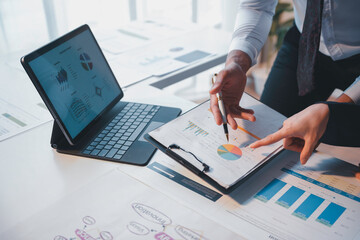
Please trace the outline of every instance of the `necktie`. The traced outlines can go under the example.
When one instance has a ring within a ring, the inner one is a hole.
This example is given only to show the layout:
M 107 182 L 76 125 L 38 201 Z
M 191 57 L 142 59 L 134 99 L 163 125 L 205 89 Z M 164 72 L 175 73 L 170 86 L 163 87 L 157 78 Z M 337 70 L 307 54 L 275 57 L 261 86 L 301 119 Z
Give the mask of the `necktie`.
M 299 42 L 298 57 L 297 75 L 297 79 L 299 90 L 299 96 L 304 96 L 315 88 L 314 82 L 314 77 L 315 67 L 320 40 L 321 28 L 322 12 L 323 8 L 324 0 L 307 0 L 307 5 L 305 18 L 302 31 Z

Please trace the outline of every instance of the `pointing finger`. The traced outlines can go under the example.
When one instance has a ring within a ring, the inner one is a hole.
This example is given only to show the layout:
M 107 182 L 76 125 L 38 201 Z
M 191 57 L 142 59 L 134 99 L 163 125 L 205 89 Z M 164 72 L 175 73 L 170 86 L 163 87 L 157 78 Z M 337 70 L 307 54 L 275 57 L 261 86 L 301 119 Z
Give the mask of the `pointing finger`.
M 302 151 L 301 150 L 300 159 L 301 164 L 306 164 L 306 163 L 310 157 L 315 148 L 316 142 L 314 142 L 310 140 L 305 140 L 305 144 Z
M 287 136 L 286 132 L 282 129 L 274 133 L 269 135 L 266 137 L 251 144 L 250 147 L 253 148 L 261 147 L 262 146 L 271 144 L 276 142 Z

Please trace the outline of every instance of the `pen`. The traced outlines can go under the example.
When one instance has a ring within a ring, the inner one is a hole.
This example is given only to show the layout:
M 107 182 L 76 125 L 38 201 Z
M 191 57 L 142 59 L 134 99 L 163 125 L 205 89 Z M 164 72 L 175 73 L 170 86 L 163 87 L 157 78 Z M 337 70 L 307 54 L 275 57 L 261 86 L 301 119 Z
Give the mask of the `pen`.
M 223 123 L 224 132 L 226 136 L 227 140 L 228 142 L 229 140 L 229 136 L 227 124 L 227 119 L 226 114 L 227 116 L 225 109 L 224 103 L 222 99 L 222 94 L 220 90 L 216 95 L 217 97 L 218 102 L 220 111 L 222 117 Z M 216 80 L 217 74 L 215 73 L 212 78 L 212 84 L 214 84 Z

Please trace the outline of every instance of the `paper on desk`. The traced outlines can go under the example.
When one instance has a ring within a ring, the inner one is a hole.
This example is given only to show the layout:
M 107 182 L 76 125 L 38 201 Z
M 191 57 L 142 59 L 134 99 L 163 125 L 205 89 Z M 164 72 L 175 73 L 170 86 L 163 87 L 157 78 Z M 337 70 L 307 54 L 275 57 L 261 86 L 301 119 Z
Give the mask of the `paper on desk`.
M 151 43 L 181 35 L 189 34 L 192 32 L 198 31 L 204 28 L 204 27 L 197 24 L 188 23 L 188 24 L 173 22 L 168 20 L 157 20 L 135 21 L 125 25 L 121 26 L 117 29 L 106 29 L 106 26 L 102 26 L 94 29 L 94 31 L 99 37 L 100 44 L 105 51 L 115 55 L 123 53 L 131 49 L 137 48 Z
M 0 141 L 4 140 L 8 138 L 28 130 L 52 120 L 52 118 L 49 112 L 31 82 L 25 74 L 25 73 L 18 70 L 10 66 L 1 65 L 2 75 L 0 82 L 1 87 L 0 92 Z
M 360 182 L 354 178 L 354 172 L 358 170 L 356 166 L 322 153 L 314 153 L 305 166 L 301 165 L 298 153 L 288 151 L 284 151 L 258 172 L 228 195 L 224 195 L 215 202 L 199 193 L 198 189 L 192 189 L 180 183 L 177 175 L 180 174 L 189 178 L 204 188 L 211 187 L 201 179 L 162 153 L 157 153 L 147 168 L 136 168 L 129 166 L 121 169 L 132 176 L 150 185 L 174 199 L 179 199 L 185 206 L 204 213 L 207 217 L 225 226 L 229 229 L 250 239 L 360 239 L 360 221 L 359 217 L 360 211 Z M 159 166 L 170 169 L 165 172 L 155 171 L 150 166 L 155 163 Z M 171 174 L 176 177 L 166 177 L 165 174 Z M 317 201 L 308 201 L 313 199 Z
M 167 124 L 149 133 L 152 137 L 165 146 L 168 146 L 175 143 L 185 150 L 191 152 L 210 167 L 210 171 L 205 173 L 221 185 L 226 188 L 230 187 L 249 173 L 281 148 L 281 142 L 255 149 L 250 149 L 248 145 L 264 137 L 280 128 L 285 117 L 246 94 L 244 94 L 241 101 L 241 107 L 253 109 L 258 120 L 254 123 L 244 120 L 237 120 L 239 126 L 237 130 L 229 129 L 229 142 L 226 141 L 225 135 L 222 126 L 217 126 L 209 109 L 209 101 L 192 110 Z M 202 165 L 193 157 L 184 151 L 174 149 L 173 151 L 187 160 L 199 169 L 203 169 Z
M 40 100 L 38 104 L 28 105 L 29 107 L 25 110 L 20 107 L 5 101 L 5 100 L 0 98 L 0 141 L 4 140 L 15 135 L 40 125 L 51 120 L 52 119 L 44 103 L 40 102 Z
M 168 41 L 160 41 L 150 45 L 148 45 L 128 51 L 112 59 L 113 62 L 117 62 L 119 66 L 136 68 L 140 72 L 145 73 L 149 76 L 155 76 L 159 77 L 180 69 L 208 57 L 212 56 L 213 54 L 203 50 L 190 46 L 185 46 L 181 43 L 175 41 L 175 39 Z
M 1 239 L 54 239 L 58 240 L 75 239 L 87 240 L 92 239 L 155 239 L 159 240 L 186 239 L 244 239 L 239 236 L 210 220 L 168 198 L 164 195 L 156 191 L 117 170 L 113 170 L 93 183 L 61 200 L 52 206 L 22 223 L 0 236 Z

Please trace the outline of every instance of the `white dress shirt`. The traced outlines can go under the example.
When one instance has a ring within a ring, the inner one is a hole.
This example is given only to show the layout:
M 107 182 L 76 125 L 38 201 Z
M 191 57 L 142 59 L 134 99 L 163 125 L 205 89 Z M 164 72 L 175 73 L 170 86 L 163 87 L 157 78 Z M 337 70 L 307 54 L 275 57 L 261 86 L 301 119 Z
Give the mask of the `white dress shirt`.
M 343 59 L 360 53 L 360 1 L 346 0 L 324 0 L 324 4 L 322 20 L 322 24 L 319 51 L 335 60 Z M 240 0 L 233 37 L 229 50 L 241 50 L 248 54 L 252 60 L 252 64 L 255 64 L 260 51 L 266 40 L 271 26 L 272 20 L 277 3 L 277 0 Z M 295 24 L 301 33 L 303 25 L 306 9 L 306 4 L 307 0 L 293 0 Z M 345 92 L 355 103 L 360 104 L 360 75 L 356 80 Z

